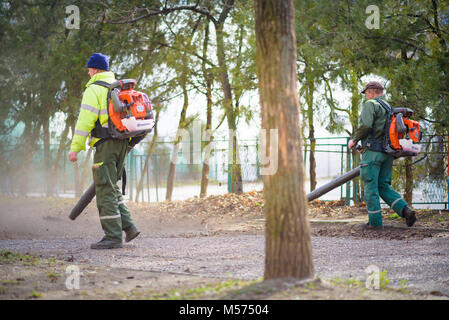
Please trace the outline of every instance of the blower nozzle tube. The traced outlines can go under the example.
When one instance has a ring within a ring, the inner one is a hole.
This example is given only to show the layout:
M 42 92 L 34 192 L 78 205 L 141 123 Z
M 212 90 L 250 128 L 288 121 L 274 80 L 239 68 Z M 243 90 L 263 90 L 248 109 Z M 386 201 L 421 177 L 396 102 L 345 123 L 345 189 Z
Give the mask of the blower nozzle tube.
M 308 194 L 306 196 L 308 201 L 311 201 L 317 198 L 336 188 L 349 181 L 360 175 L 360 166 L 359 166 L 339 177 L 320 187 L 314 190 Z

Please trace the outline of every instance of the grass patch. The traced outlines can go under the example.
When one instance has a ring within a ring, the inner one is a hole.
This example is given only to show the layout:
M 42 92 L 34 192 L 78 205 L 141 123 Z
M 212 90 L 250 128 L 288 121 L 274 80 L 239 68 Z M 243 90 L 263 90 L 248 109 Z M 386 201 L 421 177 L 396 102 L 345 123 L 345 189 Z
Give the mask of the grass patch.
M 387 270 L 385 269 L 384 271 L 380 272 L 379 273 L 379 283 L 380 289 L 384 289 L 387 288 L 390 281 L 387 276 Z
M 351 278 L 344 281 L 344 286 L 345 284 L 348 288 L 357 287 L 361 287 L 365 284 L 361 281 L 353 278 Z
M 196 299 L 200 299 L 205 296 L 215 295 L 220 294 L 225 294 L 231 292 L 236 295 L 238 295 L 243 292 L 242 288 L 247 286 L 262 281 L 258 279 L 253 281 L 233 280 L 223 281 L 219 283 L 215 284 L 207 284 L 196 288 L 192 288 L 184 290 L 173 289 L 166 292 L 162 294 L 153 294 L 145 298 L 153 300 L 181 300 Z
M 30 295 L 31 298 L 41 298 L 43 295 L 43 293 L 37 292 L 34 290 L 33 290 Z
M 23 265 L 36 265 L 40 260 L 40 259 L 27 254 L 23 255 L 19 253 L 15 253 L 7 250 L 1 250 L 0 253 L 0 263 L 3 264 L 9 264 L 17 262 L 22 262 Z
M 388 218 L 394 220 L 399 220 L 403 219 L 396 213 L 393 213 L 389 215 L 388 214 Z
M 6 285 L 11 284 L 16 284 L 20 283 L 16 280 L 12 280 L 6 279 L 5 280 L 1 280 L 1 283 Z

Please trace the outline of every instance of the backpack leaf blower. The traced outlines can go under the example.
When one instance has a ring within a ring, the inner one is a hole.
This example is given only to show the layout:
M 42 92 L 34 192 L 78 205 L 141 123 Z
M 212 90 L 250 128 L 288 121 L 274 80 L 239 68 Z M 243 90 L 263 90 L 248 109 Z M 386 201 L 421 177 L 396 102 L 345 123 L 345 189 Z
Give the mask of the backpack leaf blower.
M 392 155 L 396 158 L 407 156 L 416 156 L 420 151 L 420 147 L 418 144 L 422 137 L 419 124 L 418 122 L 410 119 L 414 112 L 408 108 L 392 108 L 386 103 L 377 97 L 375 100 L 378 102 L 387 113 L 384 129 L 384 137 L 382 143 L 374 139 L 373 131 L 371 131 L 370 138 L 364 143 L 363 147 L 370 150 L 387 153 Z
M 136 79 L 125 79 L 118 80 L 110 84 L 103 81 L 96 81 L 91 84 L 108 88 L 107 102 L 108 120 L 108 124 L 107 128 L 102 127 L 98 120 L 91 135 L 100 138 L 104 138 L 125 139 L 144 135 L 152 131 L 155 124 L 153 113 L 153 108 L 146 94 L 138 91 L 134 90 L 136 83 Z

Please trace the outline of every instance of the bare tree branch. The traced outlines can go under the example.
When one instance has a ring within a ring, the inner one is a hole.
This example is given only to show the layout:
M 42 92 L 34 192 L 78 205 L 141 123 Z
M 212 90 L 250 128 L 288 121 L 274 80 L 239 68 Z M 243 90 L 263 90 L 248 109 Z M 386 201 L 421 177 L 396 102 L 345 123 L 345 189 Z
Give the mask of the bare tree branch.
M 160 9 L 138 8 L 134 8 L 129 14 L 128 18 L 120 20 L 107 20 L 103 23 L 118 24 L 131 24 L 144 19 L 154 16 L 162 15 L 166 15 L 173 12 L 185 10 L 195 12 L 205 16 L 216 25 L 218 22 L 212 14 L 205 8 L 200 7 L 196 6 L 181 6 L 170 8 L 164 6 L 164 8 Z M 134 15 L 139 11 L 146 11 L 146 14 L 140 15 L 142 16 L 134 17 Z M 103 21 L 97 20 L 92 22 L 100 23 Z M 233 3 L 235 0 L 227 0 Z M 225 11 L 227 7 L 225 6 Z

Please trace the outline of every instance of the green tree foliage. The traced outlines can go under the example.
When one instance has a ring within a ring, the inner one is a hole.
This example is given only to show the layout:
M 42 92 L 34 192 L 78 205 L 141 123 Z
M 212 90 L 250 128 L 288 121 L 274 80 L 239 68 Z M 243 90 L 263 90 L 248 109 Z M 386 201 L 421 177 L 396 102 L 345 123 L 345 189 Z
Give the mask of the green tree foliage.
M 79 110 L 81 97 L 88 79 L 86 61 L 93 52 L 102 52 L 111 57 L 110 65 L 118 78 L 132 77 L 138 80 L 139 89 L 147 92 L 159 111 L 176 98 L 204 95 L 208 99 L 201 111 L 227 121 L 228 129 L 237 129 L 242 121 L 247 121 L 256 115 L 256 106 L 247 105 L 245 97 L 256 89 L 253 1 L 213 0 L 88 1 L 74 0 L 0 1 L 0 39 L 4 45 L 0 53 L 0 94 L 2 98 L 0 129 L 0 154 L 4 157 L 11 148 L 17 160 L 10 164 L 2 160 L 3 172 L 21 172 L 27 177 L 26 166 L 32 159 L 34 149 L 43 146 L 49 187 L 56 184 L 53 180 L 69 143 Z M 352 1 L 295 1 L 298 71 L 303 122 L 304 137 L 315 138 L 314 126 L 321 121 L 331 133 L 351 133 L 355 128 L 363 97 L 359 94 L 363 84 L 375 75 L 384 79 L 389 100 L 393 105 L 412 108 L 423 123 L 424 131 L 431 136 L 448 136 L 449 117 L 448 87 L 449 57 L 449 0 L 387 1 L 374 0 Z M 65 26 L 68 5 L 76 5 L 80 11 L 80 29 L 69 29 Z M 379 28 L 369 28 L 367 24 L 373 13 L 366 9 L 374 5 L 379 11 Z M 342 89 L 350 98 L 340 102 L 336 97 Z M 237 182 L 241 179 L 238 166 L 231 168 Z M 215 129 L 222 123 L 218 121 L 210 128 Z M 66 123 L 55 123 L 55 119 L 63 119 Z M 207 29 L 207 51 L 204 45 Z M 434 164 L 436 159 L 426 159 Z M 236 192 L 242 186 L 235 185 Z

